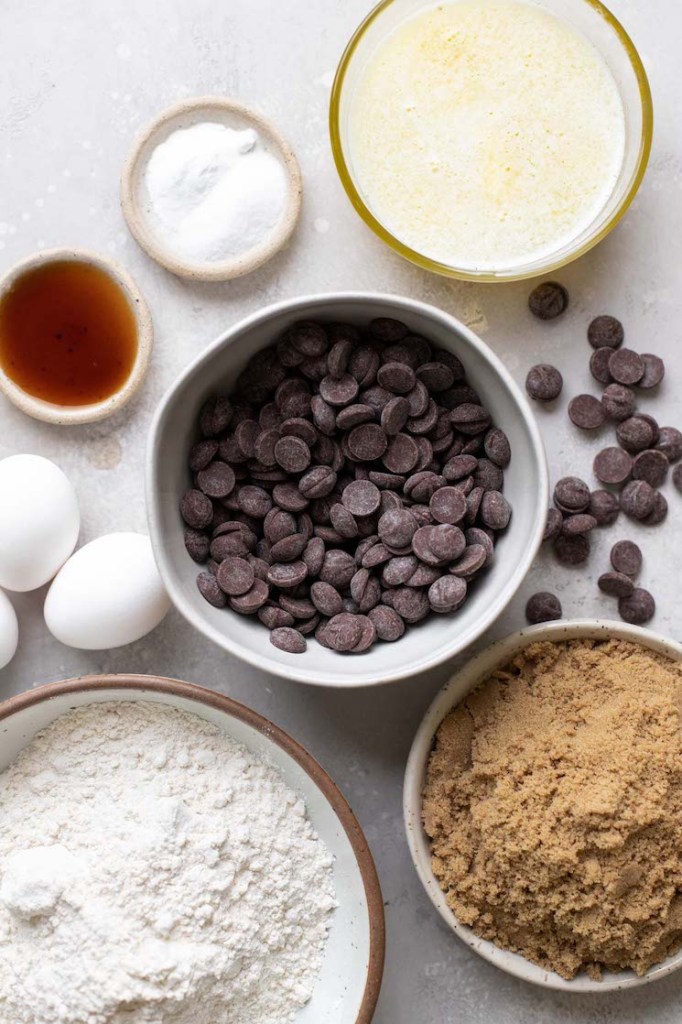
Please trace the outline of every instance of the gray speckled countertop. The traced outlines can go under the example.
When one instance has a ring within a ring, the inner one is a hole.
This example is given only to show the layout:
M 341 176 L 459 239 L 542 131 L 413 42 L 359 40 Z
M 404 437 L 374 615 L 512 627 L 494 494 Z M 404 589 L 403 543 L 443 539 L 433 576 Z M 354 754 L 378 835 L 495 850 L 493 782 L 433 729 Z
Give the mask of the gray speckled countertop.
M 585 328 L 592 315 L 606 310 L 624 318 L 631 346 L 666 356 L 669 376 L 659 397 L 644 401 L 662 422 L 682 426 L 682 389 L 680 268 L 682 264 L 682 135 L 679 130 L 681 6 L 673 0 L 613 0 L 612 6 L 636 40 L 651 76 L 658 121 L 652 160 L 643 188 L 626 220 L 598 249 L 559 275 L 573 296 L 569 315 L 544 328 L 526 312 L 527 284 L 479 287 L 437 279 L 402 262 L 369 233 L 352 210 L 335 175 L 327 135 L 327 104 L 334 68 L 350 32 L 371 7 L 370 0 L 122 0 L 114 4 L 76 0 L 4 0 L 0 33 L 0 272 L 38 247 L 82 245 L 113 254 L 131 270 L 151 304 L 157 329 L 153 367 L 140 398 L 118 418 L 89 428 L 56 429 L 30 421 L 3 401 L 0 407 L 0 456 L 33 451 L 55 459 L 73 479 L 83 507 L 83 541 L 114 529 L 145 529 L 143 466 L 147 428 L 156 403 L 184 365 L 226 327 L 270 301 L 305 293 L 348 288 L 387 290 L 435 303 L 464 320 L 498 352 L 521 383 L 529 365 L 540 360 L 557 363 L 567 377 L 567 393 L 590 389 Z M 87 672 L 132 671 L 166 674 L 209 685 L 254 706 L 301 740 L 340 783 L 364 827 L 378 864 L 387 906 L 389 950 L 376 1024 L 486 1024 L 678 1022 L 682 1012 L 682 974 L 624 995 L 580 997 L 547 993 L 510 979 L 458 943 L 433 911 L 414 874 L 402 833 L 401 784 L 405 758 L 420 716 L 452 666 L 392 687 L 344 693 L 304 688 L 259 674 L 208 645 L 174 612 L 154 634 L 133 646 L 109 653 L 80 653 L 62 647 L 47 634 L 41 615 L 43 592 L 13 597 L 21 623 L 21 648 L 12 665 L 0 674 L 0 699 L 43 682 Z M 292 245 L 262 270 L 233 284 L 199 286 L 179 281 L 146 259 L 128 235 L 118 205 L 118 172 L 135 132 L 167 105 L 185 96 L 222 92 L 257 106 L 280 126 L 299 154 L 305 182 L 304 214 Z M 488 640 L 520 627 L 526 596 L 540 587 L 560 591 L 566 615 L 610 615 L 613 606 L 596 591 L 595 578 L 605 568 L 609 543 L 627 534 L 641 541 L 645 556 L 643 579 L 659 599 L 654 628 L 678 639 L 681 499 L 667 486 L 672 510 L 666 525 L 650 532 L 623 523 L 599 538 L 588 572 L 559 571 L 544 555 Z M 540 411 L 554 479 L 568 472 L 589 475 L 595 441 L 578 439 L 565 414 L 565 398 L 558 413 Z

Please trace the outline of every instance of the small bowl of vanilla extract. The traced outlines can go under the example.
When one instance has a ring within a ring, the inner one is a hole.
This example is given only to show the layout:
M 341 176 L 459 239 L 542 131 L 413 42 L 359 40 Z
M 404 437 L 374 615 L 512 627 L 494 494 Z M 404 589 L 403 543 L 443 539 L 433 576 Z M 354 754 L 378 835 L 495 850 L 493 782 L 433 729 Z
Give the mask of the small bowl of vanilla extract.
M 66 425 L 93 422 L 107 417 L 127 403 L 139 389 L 148 367 L 154 333 L 148 307 L 131 276 L 113 261 L 83 249 L 57 249 L 39 253 L 17 264 L 0 282 L 0 389 L 15 406 L 40 421 Z

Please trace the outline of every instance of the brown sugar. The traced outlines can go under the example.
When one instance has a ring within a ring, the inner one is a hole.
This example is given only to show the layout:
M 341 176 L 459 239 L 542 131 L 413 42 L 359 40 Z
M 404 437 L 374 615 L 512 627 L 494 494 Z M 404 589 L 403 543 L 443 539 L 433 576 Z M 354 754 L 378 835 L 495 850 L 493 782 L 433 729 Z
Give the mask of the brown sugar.
M 682 945 L 682 666 L 633 643 L 584 641 L 534 643 L 480 686 L 442 721 L 428 767 L 423 806 L 424 827 L 431 840 L 433 870 L 456 917 L 479 935 L 569 979 L 582 970 L 600 978 L 602 970 L 632 969 L 641 975 Z

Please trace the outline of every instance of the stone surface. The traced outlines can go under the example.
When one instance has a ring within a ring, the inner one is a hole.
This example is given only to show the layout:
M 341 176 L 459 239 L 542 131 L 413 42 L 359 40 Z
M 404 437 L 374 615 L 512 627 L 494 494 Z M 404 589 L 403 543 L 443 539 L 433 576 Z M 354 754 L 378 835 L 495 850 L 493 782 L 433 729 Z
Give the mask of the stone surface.
M 639 46 L 652 78 L 657 120 L 651 167 L 632 210 L 612 235 L 579 262 L 553 275 L 570 290 L 571 306 L 559 320 L 543 324 L 528 312 L 529 283 L 477 287 L 431 276 L 401 260 L 373 236 L 354 213 L 335 175 L 327 134 L 327 103 L 336 62 L 353 29 L 372 7 L 371 0 L 301 0 L 218 3 L 213 0 L 121 0 L 112 6 L 69 0 L 58 5 L 14 0 L 4 5 L 0 43 L 0 272 L 40 246 L 86 246 L 115 256 L 132 271 L 152 307 L 157 332 L 152 369 L 140 398 L 116 419 L 88 428 L 48 428 L 0 401 L 0 456 L 32 451 L 55 459 L 69 474 L 82 500 L 83 542 L 115 529 L 145 530 L 144 466 L 146 434 L 155 405 L 181 369 L 224 329 L 268 302 L 304 293 L 368 288 L 406 294 L 440 306 L 462 319 L 501 355 L 522 389 L 528 368 L 539 361 L 556 364 L 566 381 L 556 410 L 533 407 L 548 445 L 553 480 L 576 474 L 597 487 L 591 473 L 592 458 L 605 442 L 575 429 L 565 413 L 571 395 L 599 391 L 589 372 L 588 323 L 600 312 L 623 319 L 628 347 L 664 356 L 669 370 L 658 396 L 642 395 L 639 406 L 663 423 L 682 427 L 682 368 L 678 348 L 682 236 L 673 227 L 682 210 L 682 140 L 678 128 L 679 63 L 675 41 L 682 32 L 682 8 L 671 0 L 658 0 L 655 19 L 646 4 L 614 0 L 611 5 Z M 682 972 L 645 988 L 602 996 L 573 997 L 545 992 L 507 977 L 456 940 L 436 914 L 416 878 L 403 837 L 401 787 L 405 759 L 418 721 L 453 665 L 390 688 L 341 692 L 305 688 L 264 675 L 208 647 L 175 612 L 146 640 L 109 654 L 75 653 L 52 640 L 42 622 L 43 592 L 11 597 L 20 617 L 21 651 L 0 677 L 1 699 L 40 683 L 88 672 L 132 671 L 173 675 L 220 689 L 271 717 L 307 746 L 340 784 L 365 828 L 381 874 L 388 921 L 388 960 L 376 1024 L 490 1024 L 641 1024 L 672 1024 L 679 1020 Z M 224 92 L 259 108 L 277 123 L 299 154 L 306 188 L 301 222 L 289 249 L 252 276 L 227 284 L 194 285 L 175 279 L 143 255 L 127 233 L 118 205 L 119 169 L 136 132 L 165 107 L 183 97 Z M 677 602 L 679 495 L 665 484 L 672 511 L 666 525 L 653 530 L 621 518 L 614 528 L 593 533 L 593 553 L 585 572 L 568 572 L 544 551 L 512 605 L 477 647 L 524 625 L 524 603 L 538 589 L 560 593 L 565 616 L 616 615 L 615 603 L 597 590 L 597 577 L 609 568 L 608 553 L 615 540 L 628 536 L 640 543 L 645 559 L 640 585 L 654 589 L 659 607 L 651 628 L 679 638 Z

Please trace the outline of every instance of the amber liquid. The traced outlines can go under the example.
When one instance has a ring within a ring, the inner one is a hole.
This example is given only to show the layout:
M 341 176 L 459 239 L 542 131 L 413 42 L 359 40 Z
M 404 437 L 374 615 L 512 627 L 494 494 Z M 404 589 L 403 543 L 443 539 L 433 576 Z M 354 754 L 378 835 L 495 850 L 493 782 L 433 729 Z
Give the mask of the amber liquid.
M 129 377 L 137 355 L 137 328 L 134 314 L 124 293 L 105 271 L 84 262 L 61 261 L 46 264 L 23 273 L 0 301 L 0 367 L 25 392 L 42 400 L 65 406 L 82 406 L 102 401 L 119 391 Z

